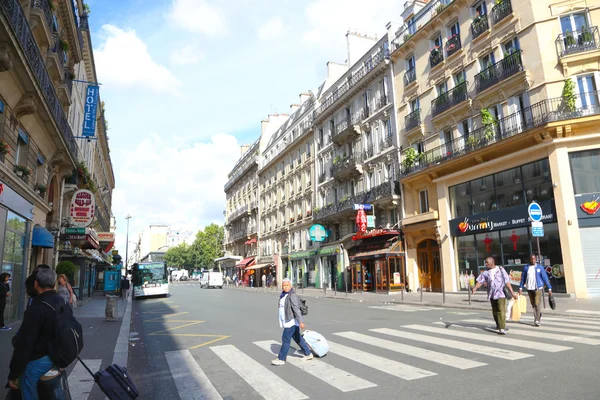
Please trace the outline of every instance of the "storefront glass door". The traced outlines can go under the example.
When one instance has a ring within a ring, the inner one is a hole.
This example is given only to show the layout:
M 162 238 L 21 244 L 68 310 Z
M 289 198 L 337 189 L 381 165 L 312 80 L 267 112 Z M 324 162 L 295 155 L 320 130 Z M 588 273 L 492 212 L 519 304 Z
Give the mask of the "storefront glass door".
M 2 271 L 11 274 L 10 281 L 11 296 L 7 299 L 5 311 L 5 317 L 6 321 L 12 321 L 18 318 L 20 301 L 23 295 L 22 289 L 24 286 L 25 272 L 25 239 L 28 226 L 27 221 L 23 218 L 9 211 L 8 213 L 2 208 L 2 215 L 7 216 L 6 223 L 6 227 L 4 239 L 4 248 L 2 264 Z
M 388 276 L 389 278 L 388 259 L 382 259 L 380 260 L 376 260 L 375 263 L 376 291 L 379 292 L 387 292 L 389 289 L 388 285 L 389 281 Z
M 439 247 L 437 242 L 433 240 L 426 240 L 418 244 L 418 256 L 419 278 L 421 289 L 428 291 L 441 291 L 441 266 L 439 252 Z
M 359 260 L 358 262 L 353 262 L 352 265 L 352 291 L 363 291 L 363 273 L 362 264 Z

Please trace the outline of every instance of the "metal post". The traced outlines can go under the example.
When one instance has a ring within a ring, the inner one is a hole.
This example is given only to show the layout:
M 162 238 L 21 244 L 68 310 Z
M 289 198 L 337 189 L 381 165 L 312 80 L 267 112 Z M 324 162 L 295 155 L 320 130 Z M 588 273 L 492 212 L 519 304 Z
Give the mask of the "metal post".
M 420 302 L 424 301 L 423 300 L 423 289 L 422 282 L 423 281 L 419 280 L 420 290 Z
M 445 303 L 446 298 L 445 291 L 444 277 L 442 273 L 442 282 L 441 280 L 442 286 L 443 302 L 444 305 Z
M 468 293 L 468 302 L 470 306 L 471 304 L 471 293 L 472 289 L 470 285 L 470 282 L 469 282 L 467 291 Z
M 132 217 L 132 216 L 128 214 L 125 218 L 127 221 L 127 227 L 126 242 L 126 246 L 125 265 L 125 274 L 127 274 L 128 268 L 128 246 L 129 240 L 128 242 L 129 228 L 129 221 Z
M 536 237 L 538 253 L 538 256 L 540 261 L 542 260 L 540 247 L 539 238 L 540 237 Z M 543 308 L 546 309 L 545 291 L 543 287 L 542 289 L 542 294 Z M 543 267 L 542 265 L 541 267 Z
M 349 275 L 347 270 L 343 273 L 345 273 L 345 280 L 344 278 L 345 283 L 345 287 L 346 297 L 348 297 L 348 275 Z

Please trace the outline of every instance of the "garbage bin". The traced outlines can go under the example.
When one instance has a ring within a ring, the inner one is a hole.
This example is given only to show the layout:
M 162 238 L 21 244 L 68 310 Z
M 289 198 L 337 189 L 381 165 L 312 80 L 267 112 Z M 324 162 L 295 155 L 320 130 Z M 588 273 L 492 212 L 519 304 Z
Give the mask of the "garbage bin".
M 110 295 L 106 295 L 106 301 L 105 316 L 107 321 L 117 321 L 119 313 L 118 312 L 118 301 L 119 297 L 117 296 Z

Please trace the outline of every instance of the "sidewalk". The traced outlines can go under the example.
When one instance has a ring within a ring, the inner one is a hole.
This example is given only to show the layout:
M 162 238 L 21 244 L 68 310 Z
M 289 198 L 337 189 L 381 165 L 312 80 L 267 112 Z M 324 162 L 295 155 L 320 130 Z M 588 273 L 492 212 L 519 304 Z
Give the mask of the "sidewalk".
M 395 292 L 390 294 L 369 292 L 347 293 L 338 291 L 337 295 L 333 290 L 327 290 L 326 296 L 323 289 L 306 288 L 304 289 L 296 288 L 298 294 L 311 297 L 371 303 L 396 304 L 406 304 L 418 306 L 439 307 L 444 307 L 477 310 L 492 310 L 484 289 L 471 296 L 471 304 L 469 304 L 467 292 L 455 293 L 445 293 L 445 303 L 443 293 L 424 292 L 421 300 L 421 294 L 413 292 L 407 293 Z M 547 315 L 593 318 L 600 318 L 600 298 L 592 299 L 577 299 L 564 294 L 555 294 L 556 310 L 551 310 L 546 300 L 546 308 L 543 312 Z M 230 287 L 223 287 L 234 290 L 242 290 L 264 292 L 264 288 Z M 528 313 L 532 312 L 528 301 Z

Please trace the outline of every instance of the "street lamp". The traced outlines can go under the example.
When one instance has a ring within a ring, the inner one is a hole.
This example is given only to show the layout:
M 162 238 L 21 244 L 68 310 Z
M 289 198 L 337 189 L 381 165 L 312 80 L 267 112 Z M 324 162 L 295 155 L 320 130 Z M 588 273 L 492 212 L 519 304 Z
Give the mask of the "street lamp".
M 128 238 L 129 234 L 129 221 L 132 217 L 132 216 L 128 214 L 125 218 L 127 221 L 127 225 L 126 244 L 126 249 L 125 266 L 126 274 L 128 270 L 128 246 L 129 242 Z

